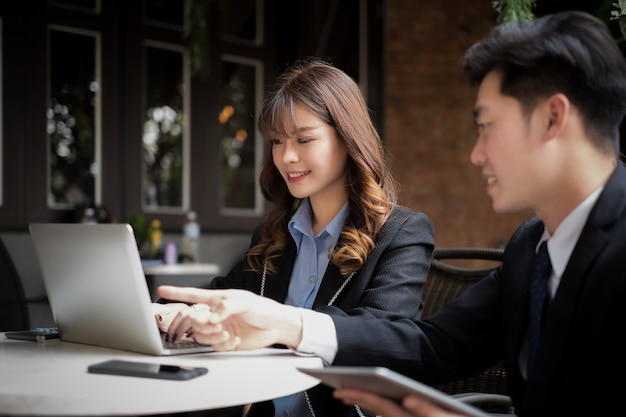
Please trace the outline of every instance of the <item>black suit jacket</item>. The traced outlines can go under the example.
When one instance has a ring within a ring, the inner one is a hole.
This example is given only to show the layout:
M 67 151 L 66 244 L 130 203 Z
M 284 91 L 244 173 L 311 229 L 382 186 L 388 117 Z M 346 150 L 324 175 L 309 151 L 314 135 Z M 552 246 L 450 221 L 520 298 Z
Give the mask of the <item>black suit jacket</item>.
M 620 339 L 626 328 L 626 170 L 621 164 L 609 180 L 592 210 L 569 260 L 545 322 L 534 371 L 527 382 L 521 377 L 518 360 L 527 330 L 529 283 L 534 249 L 544 229 L 543 223 L 535 218 L 522 225 L 514 234 L 506 247 L 502 267 L 469 289 L 458 299 L 424 321 L 399 320 L 392 323 L 384 320 L 354 320 L 331 310 L 337 331 L 339 351 L 332 365 L 376 365 L 385 366 L 428 383 L 437 383 L 473 375 L 503 358 L 511 383 L 511 393 L 518 416 L 596 415 L 617 415 L 624 412 L 623 397 L 626 386 L 626 351 Z
M 434 235 L 432 225 L 426 215 L 401 207 L 395 207 L 376 239 L 374 248 L 360 271 L 354 276 L 335 301 L 332 308 L 344 314 L 368 319 L 377 318 L 393 319 L 406 318 L 418 318 L 421 314 L 421 293 L 427 277 L 434 244 Z M 264 295 L 280 302 L 285 300 L 296 256 L 296 244 L 291 240 L 284 255 L 278 262 L 278 274 L 271 276 L 267 276 Z M 333 399 L 331 389 L 323 385 L 318 385 L 307 392 L 317 416 L 330 416 L 337 417 L 353 415 L 354 407 L 348 407 Z M 238 288 L 260 293 L 261 283 L 261 275 L 247 270 L 243 259 L 227 276 L 214 278 L 211 283 L 211 288 Z M 314 303 L 313 309 L 322 308 L 327 305 L 344 281 L 335 265 L 329 264 Z M 268 402 L 253 405 L 248 416 L 273 416 L 273 403 Z M 253 235 L 251 245 L 255 244 L 259 238 L 258 229 Z

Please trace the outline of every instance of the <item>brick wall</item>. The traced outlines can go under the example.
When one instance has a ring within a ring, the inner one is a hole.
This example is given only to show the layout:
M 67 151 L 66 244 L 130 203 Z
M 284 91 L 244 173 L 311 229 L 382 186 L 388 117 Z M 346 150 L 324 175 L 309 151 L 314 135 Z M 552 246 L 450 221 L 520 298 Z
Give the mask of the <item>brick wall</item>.
M 466 49 L 485 34 L 495 24 L 496 16 L 489 0 L 388 0 L 386 4 L 385 67 L 384 137 L 391 155 L 395 174 L 401 185 L 401 203 L 426 213 L 434 224 L 437 246 L 477 246 L 494 247 L 506 241 L 521 222 L 530 216 L 529 212 L 514 214 L 495 214 L 491 207 L 491 199 L 486 195 L 484 182 L 479 168 L 470 163 L 469 156 L 476 137 L 476 130 L 471 117 L 475 93 L 460 70 L 460 61 Z

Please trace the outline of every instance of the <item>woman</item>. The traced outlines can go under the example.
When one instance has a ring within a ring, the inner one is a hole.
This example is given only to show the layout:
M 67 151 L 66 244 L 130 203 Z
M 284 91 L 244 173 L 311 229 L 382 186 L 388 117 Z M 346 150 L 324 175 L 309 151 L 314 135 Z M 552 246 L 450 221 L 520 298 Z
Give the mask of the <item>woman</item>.
M 255 230 L 248 252 L 227 276 L 214 278 L 210 288 L 235 288 L 246 289 L 284 303 L 308 309 L 332 305 L 344 314 L 395 319 L 403 317 L 416 318 L 421 314 L 421 293 L 426 280 L 434 243 L 433 229 L 428 216 L 397 206 L 397 186 L 386 160 L 384 147 L 372 122 L 364 99 L 357 84 L 344 72 L 321 60 L 311 59 L 295 64 L 279 77 L 263 104 L 258 121 L 258 129 L 268 143 L 269 152 L 260 172 L 260 186 L 265 197 L 273 206 L 264 222 Z M 331 388 L 319 385 L 303 393 L 252 405 L 247 416 L 283 416 L 286 411 L 291 416 L 342 416 L 363 415 L 358 407 L 348 407 L 333 398 Z M 199 309 L 185 307 L 170 320 L 162 313 L 160 325 L 172 340 L 195 332 L 189 318 Z

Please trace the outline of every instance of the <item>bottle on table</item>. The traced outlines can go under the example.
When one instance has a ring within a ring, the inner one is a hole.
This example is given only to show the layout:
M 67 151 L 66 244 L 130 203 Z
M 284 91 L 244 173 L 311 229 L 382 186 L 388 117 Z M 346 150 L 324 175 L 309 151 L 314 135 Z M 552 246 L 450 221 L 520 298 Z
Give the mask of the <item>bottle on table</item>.
M 91 207 L 86 207 L 83 212 L 83 217 L 81 221 L 84 224 L 97 224 L 98 222 L 97 216 L 96 213 L 95 208 Z
M 165 246 L 164 256 L 164 260 L 166 264 L 174 264 L 178 263 L 178 249 L 176 243 L 172 241 L 169 241 Z
M 191 262 L 199 262 L 199 243 L 201 231 L 199 223 L 197 221 L 197 215 L 195 211 L 189 211 L 187 214 L 187 219 L 183 227 L 183 252 Z
M 150 226 L 149 234 L 150 242 L 150 254 L 151 258 L 155 259 L 159 257 L 162 251 L 161 252 L 163 233 L 161 227 L 161 222 L 157 219 L 152 219 Z

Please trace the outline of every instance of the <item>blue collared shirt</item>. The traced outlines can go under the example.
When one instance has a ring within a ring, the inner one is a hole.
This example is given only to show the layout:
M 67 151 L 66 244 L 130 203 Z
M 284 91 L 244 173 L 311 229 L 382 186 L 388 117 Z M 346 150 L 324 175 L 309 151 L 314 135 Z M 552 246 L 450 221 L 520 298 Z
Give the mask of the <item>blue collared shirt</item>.
M 313 236 L 312 225 L 313 216 L 309 198 L 303 200 L 290 221 L 288 227 L 297 249 L 297 254 L 289 285 L 288 294 L 284 304 L 311 309 L 319 289 L 329 262 L 329 255 L 334 248 L 338 240 L 349 211 L 348 202 L 344 205 L 331 222 L 322 229 L 317 235 Z M 309 413 L 303 394 L 299 393 L 274 400 L 275 417 L 287 417 L 291 415 L 304 415 Z

